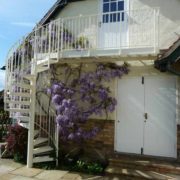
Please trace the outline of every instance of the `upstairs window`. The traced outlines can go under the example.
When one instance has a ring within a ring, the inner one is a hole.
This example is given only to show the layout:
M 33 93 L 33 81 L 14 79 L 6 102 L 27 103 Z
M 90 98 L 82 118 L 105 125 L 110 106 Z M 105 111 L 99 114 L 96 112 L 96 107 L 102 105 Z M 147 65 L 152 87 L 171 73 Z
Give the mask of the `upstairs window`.
M 124 0 L 103 0 L 103 23 L 110 23 L 124 21 Z

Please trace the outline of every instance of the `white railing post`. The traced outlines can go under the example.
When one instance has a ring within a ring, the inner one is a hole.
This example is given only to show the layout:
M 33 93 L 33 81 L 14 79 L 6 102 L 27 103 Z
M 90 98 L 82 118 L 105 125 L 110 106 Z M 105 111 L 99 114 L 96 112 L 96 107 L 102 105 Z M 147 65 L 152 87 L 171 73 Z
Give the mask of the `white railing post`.
M 49 56 L 48 63 L 48 69 L 50 66 L 50 57 L 52 46 L 51 48 L 52 44 L 52 35 L 51 37 L 52 33 L 52 24 L 50 21 L 49 26 L 49 35 L 48 33 L 49 37 L 49 47 L 48 58 Z
M 56 139 L 55 137 L 56 141 L 56 166 L 58 166 L 58 162 L 59 150 L 59 127 L 58 123 L 54 122 L 56 123 Z
M 36 50 L 37 46 L 36 39 L 37 38 L 36 31 L 38 29 L 35 29 L 35 36 L 34 53 L 34 57 L 32 65 L 33 67 L 31 73 L 31 75 L 35 75 L 34 76 L 33 80 L 31 80 L 32 89 L 31 92 L 31 99 L 30 116 L 29 126 L 28 135 L 28 144 L 27 161 L 27 167 L 30 168 L 32 167 L 33 163 L 33 152 L 34 142 L 33 144 L 34 138 L 34 130 L 35 114 L 36 97 L 36 60 L 37 52 L 36 54 L 37 48 Z
M 62 18 L 60 25 L 61 23 L 61 39 L 60 37 L 61 43 L 61 54 L 63 51 L 63 38 L 64 30 L 63 23 L 64 23 Z

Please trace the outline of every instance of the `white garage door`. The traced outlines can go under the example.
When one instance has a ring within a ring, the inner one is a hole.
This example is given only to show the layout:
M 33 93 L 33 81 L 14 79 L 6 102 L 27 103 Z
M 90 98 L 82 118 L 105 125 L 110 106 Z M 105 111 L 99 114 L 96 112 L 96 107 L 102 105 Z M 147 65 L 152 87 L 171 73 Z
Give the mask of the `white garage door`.
M 176 158 L 176 79 L 173 77 L 159 77 L 147 77 L 143 78 L 141 77 L 121 79 L 118 84 L 118 102 L 116 134 L 116 150 L 120 152 L 132 153 L 150 155 L 157 156 L 172 157 Z

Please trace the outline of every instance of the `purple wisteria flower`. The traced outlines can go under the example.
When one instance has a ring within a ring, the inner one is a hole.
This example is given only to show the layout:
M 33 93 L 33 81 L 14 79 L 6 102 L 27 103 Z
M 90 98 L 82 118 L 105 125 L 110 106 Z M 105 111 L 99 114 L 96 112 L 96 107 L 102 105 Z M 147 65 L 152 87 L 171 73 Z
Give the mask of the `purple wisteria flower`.
M 105 86 L 104 82 L 113 80 L 115 78 L 119 78 L 123 75 L 128 73 L 128 69 L 126 65 L 121 66 L 111 63 L 107 64 L 97 64 L 96 71 L 82 72 L 80 74 L 80 68 L 76 68 L 72 69 L 69 65 L 63 66 L 64 71 L 64 81 L 56 79 L 50 88 L 47 89 L 47 93 L 51 96 L 51 100 L 55 107 L 57 115 L 56 120 L 59 126 L 59 132 L 61 139 L 65 141 L 70 140 L 80 142 L 92 138 L 101 130 L 97 127 L 89 129 L 83 128 L 88 121 L 92 115 L 97 115 L 101 116 L 103 115 L 107 115 L 107 113 L 112 113 L 115 109 L 117 102 L 115 98 L 110 96 L 110 88 Z

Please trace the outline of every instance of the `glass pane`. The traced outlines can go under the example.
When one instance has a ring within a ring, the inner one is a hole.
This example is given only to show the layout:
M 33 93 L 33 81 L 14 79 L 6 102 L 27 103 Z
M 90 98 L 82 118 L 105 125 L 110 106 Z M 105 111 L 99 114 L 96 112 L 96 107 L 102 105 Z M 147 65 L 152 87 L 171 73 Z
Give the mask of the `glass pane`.
M 124 1 L 119 1 L 118 4 L 118 11 L 124 11 Z
M 109 15 L 107 14 L 105 15 L 103 15 L 103 23 L 108 23 L 109 21 Z
M 116 2 L 112 2 L 111 5 L 111 12 L 112 12 L 117 10 L 117 6 Z
M 105 3 L 107 4 L 103 4 L 103 13 L 109 12 L 109 3 Z
M 110 16 L 110 22 L 116 22 L 117 21 L 116 17 L 116 13 L 112 14 Z
M 103 0 L 103 2 L 109 2 L 109 0 Z
M 117 21 L 120 22 L 120 21 L 124 21 L 124 15 L 125 17 L 124 12 L 120 13 L 118 13 Z
M 124 15 L 125 17 L 124 13 L 123 11 L 121 20 L 124 21 Z

